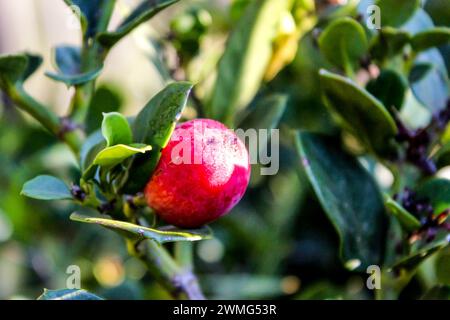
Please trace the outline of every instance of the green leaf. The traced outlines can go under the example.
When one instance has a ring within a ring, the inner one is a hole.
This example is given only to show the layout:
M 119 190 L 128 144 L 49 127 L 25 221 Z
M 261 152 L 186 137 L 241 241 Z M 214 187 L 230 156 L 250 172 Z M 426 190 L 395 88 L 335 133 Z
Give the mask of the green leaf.
M 134 193 L 142 190 L 154 169 L 159 161 L 161 149 L 165 147 L 171 136 L 177 122 L 187 102 L 190 91 L 192 88 L 192 84 L 185 82 L 176 82 L 169 85 L 150 100 L 137 116 L 132 126 L 134 139 L 136 142 L 150 145 L 154 148 L 149 157 L 147 155 L 135 157 L 129 171 L 129 177 L 127 187 L 126 185 L 127 192 Z
M 412 46 L 415 51 L 423 51 L 433 47 L 437 47 L 445 45 L 450 43 L 450 28 L 446 27 L 435 27 L 435 28 L 418 33 L 411 39 Z
M 386 69 L 381 71 L 380 75 L 375 80 L 371 80 L 367 85 L 366 89 L 370 93 L 383 103 L 386 108 L 390 108 L 394 107 L 395 109 L 400 110 L 403 105 L 408 87 L 408 82 L 404 79 L 402 75 L 397 72 L 393 70 Z
M 72 11 L 77 15 L 80 14 L 80 21 L 84 38 L 90 38 L 94 37 L 97 33 L 106 29 L 107 25 L 113 10 L 115 4 L 115 0 L 63 0 L 67 5 L 71 7 Z
M 327 26 L 318 39 L 319 47 L 322 53 L 332 64 L 345 70 L 350 70 L 347 68 L 355 69 L 363 55 L 365 55 L 368 50 L 368 41 L 363 27 L 356 21 L 350 18 L 342 18 L 332 22 L 331 24 Z
M 81 57 L 80 48 L 75 46 L 59 46 L 55 48 L 55 63 L 59 73 L 46 72 L 45 74 L 51 79 L 65 83 L 67 86 L 78 85 L 85 83 L 89 81 L 93 80 L 98 77 L 102 70 L 102 67 L 98 67 L 91 70 L 86 71 L 82 71 L 81 62 Z
M 62 74 L 73 75 L 80 73 L 81 57 L 81 48 L 76 46 L 59 46 L 55 48 L 55 63 L 58 69 Z
M 400 27 L 410 19 L 414 14 L 420 5 L 420 0 L 378 0 L 375 4 L 380 8 L 381 16 L 381 23 L 383 27 L 385 26 Z
M 255 107 L 250 114 L 246 117 L 244 119 L 240 125 L 241 129 L 248 129 L 250 128 L 258 130 L 259 129 L 268 129 L 268 130 L 277 128 L 279 123 L 286 108 L 287 104 L 287 96 L 279 94 L 274 94 L 264 98 L 257 102 Z
M 233 125 L 235 112 L 247 106 L 254 97 L 258 90 L 262 81 L 273 51 L 272 43 L 275 37 L 278 24 L 282 12 L 289 9 L 290 0 L 262 0 L 260 1 L 252 1 L 247 7 L 245 12 L 237 23 L 227 42 L 224 53 L 219 63 L 217 76 L 210 101 L 208 102 L 206 112 L 208 117 Z
M 403 52 L 403 48 L 410 42 L 411 36 L 408 32 L 398 29 L 390 27 L 383 27 L 375 37 L 371 40 L 370 49 L 371 56 L 379 60 L 380 60 L 400 54 Z
M 105 148 L 106 143 L 100 130 L 90 134 L 83 144 L 81 148 L 80 155 L 80 167 L 82 172 L 89 168 L 93 163 L 95 158 L 99 152 Z
M 442 62 L 442 58 L 436 49 L 431 49 L 422 53 L 410 73 L 409 78 L 410 85 L 415 97 L 428 109 L 434 112 L 444 109 L 446 105 L 449 94 L 449 85 L 446 70 L 442 70 L 438 62 L 439 58 Z M 420 73 L 420 77 L 416 76 Z M 423 68 L 426 64 L 426 69 Z
M 345 127 L 352 132 L 353 135 L 361 140 L 369 149 L 381 154 L 391 151 L 390 140 L 395 137 L 397 130 L 395 123 L 393 119 L 382 103 L 365 90 L 357 85 L 349 79 L 322 69 L 320 72 L 320 76 L 322 87 L 327 105 L 337 114 Z
M 125 145 L 123 144 L 118 144 L 113 146 L 105 148 L 98 153 L 94 160 L 92 164 L 107 167 L 111 167 L 116 165 L 122 162 L 126 159 L 138 153 L 145 153 L 153 149 L 150 145 L 140 144 Z
M 441 178 L 435 178 L 426 181 L 416 190 L 418 195 L 421 197 L 429 199 L 433 207 L 436 214 L 440 213 L 445 210 L 450 208 L 450 180 L 445 179 Z
M 117 112 L 111 112 L 109 113 L 104 113 L 103 115 L 102 128 L 101 126 L 103 137 L 105 138 L 108 147 L 113 146 L 119 144 L 132 144 L 132 132 L 127 119 L 121 114 Z
M 42 56 L 26 53 L 22 54 L 14 55 L 0 55 L 0 80 L 3 79 L 11 84 L 18 82 L 24 82 L 29 76 L 35 72 L 42 63 Z
M 154 0 L 152 1 L 142 1 L 131 13 L 118 27 L 114 32 L 103 32 L 98 35 L 98 41 L 104 46 L 108 48 L 111 47 L 128 34 L 141 24 L 147 21 L 153 17 L 158 13 L 164 9 L 174 4 L 180 0 Z
M 381 261 L 384 245 L 384 237 L 386 222 L 385 212 L 381 195 L 379 189 L 371 176 L 356 159 L 340 149 L 339 144 L 335 139 L 310 133 L 297 133 L 296 138 L 297 150 L 308 178 L 326 214 L 331 221 L 340 237 L 340 255 L 346 266 L 352 269 L 363 270 L 368 266 L 374 264 L 378 265 Z
M 103 299 L 83 289 L 68 289 L 52 290 L 44 289 L 43 295 L 39 296 L 37 300 L 103 300 Z
M 72 199 L 71 193 L 69 189 L 64 182 L 59 179 L 52 176 L 44 175 L 40 175 L 29 181 L 24 184 L 21 194 L 31 198 L 43 200 L 65 200 Z
M 86 117 L 86 132 L 90 134 L 101 127 L 101 123 L 103 118 L 103 113 L 108 112 L 119 112 L 124 104 L 124 97 L 119 89 L 114 86 L 107 84 L 109 85 L 100 85 L 96 90 L 93 96 L 90 104 L 88 109 L 88 113 Z
M 50 72 L 46 72 L 45 75 L 53 80 L 65 83 L 67 86 L 71 86 L 80 85 L 93 80 L 97 78 L 100 74 L 102 70 L 102 66 L 97 68 L 91 71 L 79 74 L 74 75 L 58 74 Z
M 385 195 L 385 204 L 389 211 L 395 216 L 402 226 L 402 227 L 408 231 L 413 231 L 418 229 L 421 225 L 420 221 L 416 218 L 393 199 L 387 195 Z
M 126 222 L 108 219 L 83 216 L 77 213 L 73 213 L 70 217 L 71 220 L 81 222 L 95 224 L 99 225 L 117 232 L 133 240 L 150 239 L 162 244 L 167 242 L 188 241 L 195 241 L 209 239 L 212 237 L 211 229 L 206 226 L 199 229 L 190 230 L 178 229 L 174 227 L 170 227 L 165 230 L 149 228 Z

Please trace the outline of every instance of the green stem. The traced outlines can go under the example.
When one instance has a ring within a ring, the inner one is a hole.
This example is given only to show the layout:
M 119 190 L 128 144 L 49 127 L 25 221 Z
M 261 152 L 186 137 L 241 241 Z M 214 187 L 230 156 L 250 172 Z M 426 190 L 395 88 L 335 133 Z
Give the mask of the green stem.
M 84 84 L 75 87 L 75 93 L 72 99 L 69 116 L 72 120 L 80 124 L 83 124 L 87 115 L 89 107 L 91 103 L 92 97 L 95 91 L 95 79 Z M 84 37 L 82 41 L 83 43 L 81 59 L 81 71 L 86 72 L 98 67 L 100 65 L 102 65 L 107 53 L 96 40 Z M 116 0 L 108 0 L 103 4 L 101 17 L 100 17 L 96 27 L 96 32 L 99 33 L 107 30 L 108 25 L 112 15 Z
M 198 283 L 196 276 L 192 272 L 192 271 L 178 265 L 165 248 L 154 241 L 146 239 L 140 242 L 135 246 L 132 247 L 132 253 L 142 260 L 147 266 L 149 271 L 156 279 L 174 298 L 179 299 L 184 297 L 193 300 L 204 300 L 205 298 Z
M 80 138 L 75 131 L 66 131 L 62 126 L 60 118 L 48 108 L 37 101 L 27 94 L 21 86 L 8 85 L 5 90 L 7 94 L 18 107 L 29 114 L 41 124 L 45 128 L 61 140 L 66 143 L 76 156 L 78 156 L 81 144 Z
M 178 242 L 176 243 L 175 244 L 175 258 L 178 263 L 184 268 L 189 271 L 193 271 L 193 244 L 190 242 Z

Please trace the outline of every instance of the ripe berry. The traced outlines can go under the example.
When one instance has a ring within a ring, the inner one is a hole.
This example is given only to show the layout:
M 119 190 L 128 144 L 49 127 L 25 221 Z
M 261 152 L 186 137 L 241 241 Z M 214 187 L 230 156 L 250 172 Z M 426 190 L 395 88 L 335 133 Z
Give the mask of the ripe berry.
M 249 182 L 250 174 L 249 156 L 245 146 L 236 134 L 217 121 L 206 119 L 196 119 L 177 125 L 167 146 L 163 149 L 159 163 L 145 189 L 145 193 L 148 204 L 164 221 L 177 226 L 187 228 L 194 228 L 213 221 L 227 213 L 237 204 L 244 194 Z

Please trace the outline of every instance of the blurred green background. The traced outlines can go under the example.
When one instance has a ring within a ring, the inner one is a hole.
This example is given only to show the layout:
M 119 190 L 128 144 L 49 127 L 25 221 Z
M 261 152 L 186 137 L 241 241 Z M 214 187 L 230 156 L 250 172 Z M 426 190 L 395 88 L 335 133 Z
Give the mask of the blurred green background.
M 250 187 L 241 203 L 226 217 L 212 224 L 216 238 L 195 244 L 196 272 L 208 298 L 256 299 L 273 298 L 306 299 L 338 298 L 368 299 L 373 295 L 364 285 L 368 275 L 346 271 L 338 257 L 339 247 L 338 237 L 311 190 L 303 172 L 299 171 L 298 160 L 287 134 L 287 127 L 330 133 L 337 132 L 323 105 L 319 90 L 317 70 L 328 64 L 316 49 L 314 30 L 299 39 L 299 47 L 294 61 L 262 88 L 262 92 L 281 92 L 289 95 L 289 104 L 280 126 L 282 138 L 280 172 L 274 176 L 253 176 Z M 43 202 L 31 200 L 20 195 L 23 183 L 39 174 L 51 173 L 69 181 L 76 181 L 76 163 L 69 151 L 27 116 L 18 111 L 4 95 L 0 103 L 0 299 L 35 298 L 42 293 L 43 288 L 57 289 L 66 287 L 67 269 L 71 264 L 81 266 L 82 287 L 107 298 L 118 299 L 170 298 L 146 272 L 145 266 L 138 260 L 128 256 L 123 240 L 116 234 L 96 227 L 69 221 L 68 217 L 75 207 L 64 202 Z M 93 105 L 120 111 L 127 115 L 135 114 L 165 83 L 170 77 L 201 82 L 195 92 L 201 96 L 208 85 L 208 75 L 220 56 L 228 33 L 241 13 L 245 0 L 228 1 L 224 0 L 204 1 L 184 0 L 144 25 L 113 49 L 105 64 L 105 69 L 98 81 L 100 88 L 93 101 Z M 0 0 L 0 54 L 27 51 L 42 54 L 45 62 L 41 70 L 53 70 L 51 50 L 58 43 L 77 44 L 79 33 L 69 10 L 62 1 L 52 0 Z M 50 80 L 40 71 L 25 84 L 31 94 L 51 106 L 61 115 L 65 113 L 72 92 L 62 84 Z M 316 15 L 324 17 L 323 21 L 335 14 L 339 15 L 345 1 L 316 1 Z M 184 14 L 194 8 L 199 13 L 200 28 L 177 38 L 184 41 L 170 41 L 186 25 L 194 24 Z M 131 9 L 136 1 L 119 1 L 112 20 L 112 26 Z M 417 298 L 420 293 L 420 283 L 414 279 L 403 294 L 405 298 Z M 374 168 L 380 185 L 389 185 L 393 178 L 382 168 Z M 101 119 L 98 114 L 91 114 L 89 132 L 97 128 Z M 184 118 L 192 118 L 198 115 L 194 105 L 188 105 Z M 181 61 L 175 61 L 177 51 L 182 52 Z M 188 68 L 179 67 L 188 60 Z

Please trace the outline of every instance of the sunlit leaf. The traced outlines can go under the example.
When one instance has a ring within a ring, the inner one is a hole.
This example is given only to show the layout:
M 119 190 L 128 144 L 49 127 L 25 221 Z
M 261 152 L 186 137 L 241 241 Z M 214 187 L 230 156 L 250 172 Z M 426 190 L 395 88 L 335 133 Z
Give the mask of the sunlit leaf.
M 125 145 L 123 144 L 118 144 L 106 148 L 100 151 L 96 156 L 93 162 L 94 166 L 95 165 L 110 167 L 114 166 L 122 162 L 126 159 L 138 153 L 142 153 L 143 154 L 153 149 L 150 145 L 140 144 Z
M 160 243 L 183 241 L 195 241 L 207 239 L 211 239 L 212 235 L 210 228 L 206 227 L 192 230 L 178 229 L 174 227 L 170 227 L 163 230 L 144 227 L 127 222 L 119 221 L 110 219 L 89 217 L 81 215 L 77 213 L 74 213 L 70 216 L 71 220 L 87 223 L 96 224 L 117 232 L 131 239 L 137 240 L 142 239 L 150 239 Z

